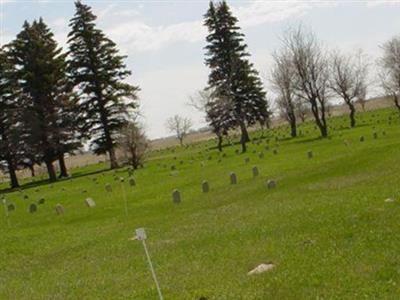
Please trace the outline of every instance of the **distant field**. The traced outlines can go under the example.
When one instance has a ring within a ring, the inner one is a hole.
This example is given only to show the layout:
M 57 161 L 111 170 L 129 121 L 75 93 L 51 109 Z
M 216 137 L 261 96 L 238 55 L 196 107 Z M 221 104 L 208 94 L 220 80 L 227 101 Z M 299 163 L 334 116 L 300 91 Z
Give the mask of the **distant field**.
M 23 190 L 3 195 L 17 208 L 6 218 L 2 208 L 0 219 L 0 299 L 158 299 L 141 243 L 129 240 L 137 227 L 145 227 L 148 234 L 147 242 L 165 299 L 199 299 L 202 295 L 208 299 L 399 299 L 400 292 L 400 114 L 390 108 L 358 114 L 358 128 L 349 129 L 347 116 L 329 119 L 331 138 L 321 140 L 312 122 L 299 126 L 303 136 L 289 139 L 287 126 L 278 127 L 262 138 L 260 132 L 253 132 L 252 137 L 257 139 L 246 154 L 236 154 L 239 144 L 224 147 L 225 157 L 217 152 L 212 141 L 200 142 L 185 149 L 177 147 L 153 152 L 148 163 L 134 174 L 137 185 L 132 188 L 126 179 L 122 184 L 118 177 L 128 178 L 127 168 L 109 172 L 104 162 L 72 169 L 72 178 L 49 185 L 44 182 L 29 183 L 27 178 Z M 276 266 L 264 274 L 248 276 L 248 272 L 259 264 L 270 262 Z M 35 213 L 28 213 L 28 206 L 41 198 L 46 200 Z M 181 192 L 182 203 L 173 205 L 171 194 L 175 188 Z M 95 200 L 96 208 L 88 208 L 83 201 L 89 196 Z M 55 214 L 55 205 L 59 203 L 66 209 L 62 217 Z M 237 185 L 230 185 L 229 172 L 235 172 L 238 178 Z M 210 183 L 210 192 L 202 193 L 201 184 L 204 179 Z M 276 188 L 268 190 L 265 183 L 267 179 L 276 180 Z M 252 175 L 252 166 L 257 166 L 260 173 L 255 179 Z M 104 186 L 110 183 L 114 192 L 107 193 Z M 124 194 L 126 194 L 128 215 L 125 214 Z M 310 150 L 314 157 L 307 157 Z M 170 171 L 173 164 L 177 171 Z M 5 182 L 0 188 L 8 187 Z

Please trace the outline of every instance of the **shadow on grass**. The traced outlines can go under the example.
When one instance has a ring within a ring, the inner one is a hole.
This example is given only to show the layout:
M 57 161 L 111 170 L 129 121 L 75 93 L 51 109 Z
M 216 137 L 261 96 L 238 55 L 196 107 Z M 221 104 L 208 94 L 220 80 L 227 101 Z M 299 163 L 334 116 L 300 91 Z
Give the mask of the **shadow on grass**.
M 87 172 L 79 171 L 75 173 L 73 173 L 71 177 L 67 178 L 60 178 L 56 181 L 51 183 L 48 179 L 44 179 L 36 181 L 29 182 L 25 184 L 22 184 L 19 188 L 11 189 L 13 188 L 8 188 L 0 190 L 0 193 L 3 194 L 11 193 L 12 192 L 25 190 L 33 188 L 37 188 L 45 185 L 54 184 L 61 182 L 67 181 L 73 179 L 75 179 L 86 176 L 94 175 L 106 172 L 111 170 L 109 168 L 105 168 L 105 169 L 96 170 L 96 171 Z

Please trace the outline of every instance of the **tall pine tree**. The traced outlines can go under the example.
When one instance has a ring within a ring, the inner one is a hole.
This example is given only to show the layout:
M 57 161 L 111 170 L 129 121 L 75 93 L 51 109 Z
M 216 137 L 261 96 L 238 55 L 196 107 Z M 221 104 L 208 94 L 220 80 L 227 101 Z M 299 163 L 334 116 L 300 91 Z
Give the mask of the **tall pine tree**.
M 208 29 L 206 52 L 206 64 L 210 69 L 208 84 L 210 88 L 215 90 L 218 98 L 228 98 L 232 100 L 233 112 L 224 112 L 229 115 L 233 113 L 235 124 L 241 129 L 241 137 L 242 151 L 246 152 L 246 144 L 249 140 L 249 135 L 246 126 L 253 125 L 257 122 L 264 122 L 268 115 L 268 105 L 266 99 L 266 94 L 258 74 L 248 59 L 247 45 L 244 42 L 243 35 L 240 31 L 240 27 L 237 25 L 238 21 L 232 14 L 226 2 L 224 1 L 215 4 L 210 2 L 209 9 L 205 16 L 204 24 Z
M 21 31 L 9 46 L 10 57 L 17 70 L 18 85 L 21 89 L 23 96 L 19 106 L 24 108 L 23 119 L 24 127 L 23 140 L 26 145 L 25 149 L 37 153 L 39 160 L 44 162 L 47 168 L 50 181 L 55 181 L 57 177 L 53 164 L 55 160 L 60 158 L 60 153 L 64 153 L 62 146 L 66 139 L 65 135 L 70 129 L 59 125 L 64 122 L 63 117 L 65 98 L 69 96 L 67 78 L 65 74 L 66 68 L 65 54 L 62 54 L 62 49 L 58 47 L 53 35 L 45 23 L 41 19 L 30 24 L 25 22 Z
M 109 153 L 111 168 L 117 167 L 115 148 L 118 137 L 118 133 L 128 122 L 132 113 L 136 108 L 136 103 L 138 87 L 123 82 L 131 73 L 126 67 L 123 61 L 125 57 L 118 54 L 115 43 L 106 37 L 101 30 L 97 29 L 95 23 L 96 17 L 88 6 L 79 1 L 75 2 L 76 12 L 70 23 L 71 31 L 68 36 L 69 50 L 69 76 L 79 96 L 79 120 L 81 120 L 81 130 L 91 142 L 91 147 L 96 154 Z
M 17 102 L 19 94 L 15 79 L 12 65 L 8 59 L 6 54 L 1 48 L 0 57 L 0 168 L 5 170 L 9 175 L 11 188 L 19 187 L 19 184 L 16 172 L 18 166 L 21 158 L 19 148 L 19 133 L 20 125 L 19 118 L 20 114 L 18 110 L 18 102 Z

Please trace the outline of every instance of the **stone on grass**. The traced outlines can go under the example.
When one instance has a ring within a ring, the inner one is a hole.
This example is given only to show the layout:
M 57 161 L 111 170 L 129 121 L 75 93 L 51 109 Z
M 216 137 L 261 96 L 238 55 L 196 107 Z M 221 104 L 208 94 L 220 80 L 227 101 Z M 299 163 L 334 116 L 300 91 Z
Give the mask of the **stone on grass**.
M 110 184 L 106 184 L 105 187 L 106 191 L 109 193 L 113 192 L 112 191 L 112 186 Z
M 276 182 L 274 180 L 270 179 L 268 180 L 267 180 L 266 184 L 268 189 L 272 189 L 276 187 Z
M 41 205 L 45 203 L 45 198 L 41 197 L 43 198 L 41 198 L 38 200 L 38 204 Z
M 28 211 L 31 213 L 35 213 L 37 210 L 37 205 L 33 203 L 29 205 L 29 207 Z
M 233 172 L 231 172 L 230 175 L 230 183 L 233 184 L 237 184 L 237 178 L 235 173 Z
M 16 207 L 14 203 L 8 203 L 7 206 L 7 210 L 8 212 L 15 211 Z
M 262 152 L 260 152 L 259 155 L 258 155 L 260 159 L 263 159 L 264 157 L 264 153 Z
M 313 152 L 311 151 L 309 151 L 308 150 L 307 155 L 309 159 L 313 158 Z
M 95 201 L 91 198 L 86 198 L 85 201 L 85 205 L 86 203 L 87 207 L 92 208 L 96 206 L 96 205 Z
M 376 132 L 373 133 L 373 138 L 376 139 L 378 138 L 378 133 Z
M 135 186 L 136 184 L 136 182 L 134 178 L 130 178 L 129 181 L 129 185 L 131 186 Z
M 171 171 L 172 171 L 176 170 L 176 166 L 174 165 L 171 166 Z
M 253 166 L 252 171 L 253 177 L 257 177 L 259 175 L 259 171 L 257 167 L 258 166 Z
M 205 193 L 209 192 L 209 185 L 207 181 L 203 181 L 202 184 L 202 192 Z
M 273 152 L 274 155 L 277 155 L 278 154 L 278 150 L 276 149 L 274 149 Z
M 57 204 L 55 207 L 55 212 L 56 210 L 57 215 L 63 215 L 65 211 L 64 212 L 64 208 L 61 204 Z
M 175 189 L 172 194 L 173 203 L 178 204 L 181 202 L 181 196 L 180 192 L 176 189 Z
M 272 263 L 265 263 L 267 264 L 262 263 L 252 270 L 247 273 L 249 275 L 251 275 L 260 274 L 271 270 L 276 266 Z
M 244 161 L 246 162 L 244 163 L 249 163 L 250 161 L 250 160 L 247 156 Z
M 364 136 L 361 136 L 360 138 L 360 142 L 364 142 L 365 139 Z
M 387 203 L 391 203 L 396 201 L 392 198 L 389 198 L 385 199 L 386 204 Z

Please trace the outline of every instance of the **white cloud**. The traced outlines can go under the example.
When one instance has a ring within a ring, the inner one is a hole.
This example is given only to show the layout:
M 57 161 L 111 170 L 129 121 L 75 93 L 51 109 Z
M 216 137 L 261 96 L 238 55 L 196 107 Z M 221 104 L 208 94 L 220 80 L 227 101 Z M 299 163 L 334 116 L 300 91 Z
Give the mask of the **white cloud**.
M 206 33 L 202 20 L 191 21 L 162 26 L 151 26 L 142 21 L 135 20 L 122 22 L 105 30 L 122 48 L 132 51 L 141 51 L 158 50 L 173 43 L 182 42 L 198 42 L 204 40 Z M 304 15 L 307 11 L 316 6 L 321 6 L 321 3 L 291 2 L 253 1 L 246 5 L 232 8 L 233 12 L 239 19 L 239 23 L 244 29 L 261 25 L 265 23 L 279 22 L 291 18 L 295 18 Z
M 400 1 L 398 0 L 376 0 L 374 1 L 367 1 L 366 3 L 367 7 L 372 8 L 383 5 L 400 5 Z

